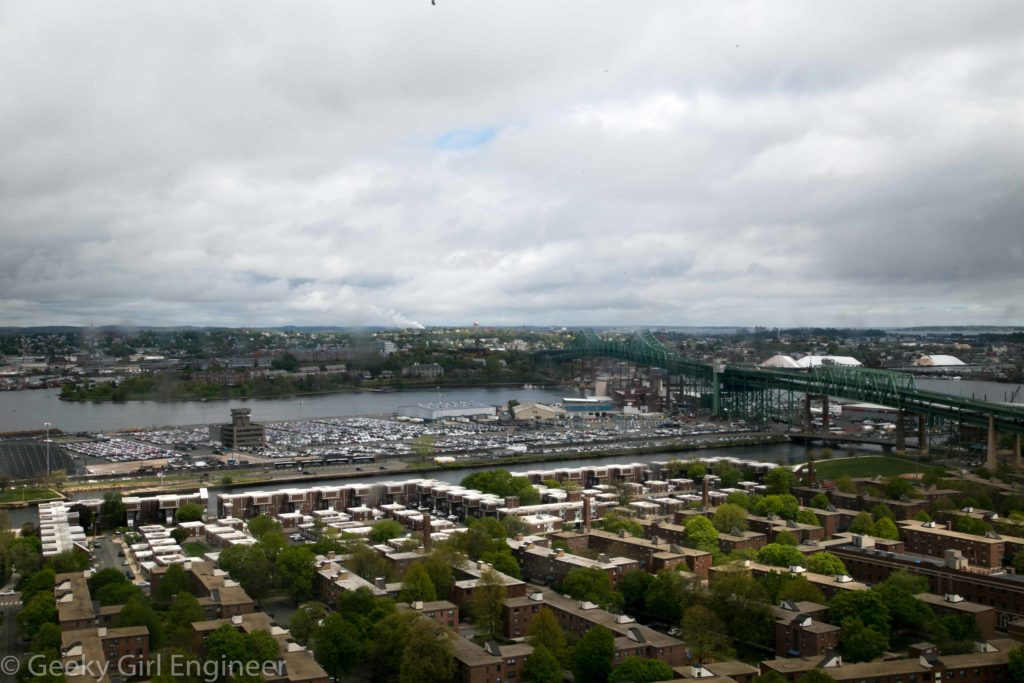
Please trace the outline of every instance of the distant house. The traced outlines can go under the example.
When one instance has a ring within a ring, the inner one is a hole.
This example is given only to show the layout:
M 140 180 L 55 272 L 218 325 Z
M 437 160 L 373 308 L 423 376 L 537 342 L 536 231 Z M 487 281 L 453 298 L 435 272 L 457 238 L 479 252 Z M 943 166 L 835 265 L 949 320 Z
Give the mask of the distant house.
M 402 376 L 425 379 L 433 379 L 444 375 L 444 368 L 440 365 L 436 363 L 416 363 L 402 368 Z

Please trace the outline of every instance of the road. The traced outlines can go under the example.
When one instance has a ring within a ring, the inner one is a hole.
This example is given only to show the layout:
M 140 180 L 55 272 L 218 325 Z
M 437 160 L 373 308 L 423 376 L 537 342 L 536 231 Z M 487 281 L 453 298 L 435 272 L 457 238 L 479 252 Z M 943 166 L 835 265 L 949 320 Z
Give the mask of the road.
M 4 655 L 15 655 L 22 654 L 24 649 L 21 645 L 17 630 L 17 623 L 16 616 L 22 607 L 20 593 L 12 596 L 0 596 L 0 613 L 3 617 L 3 623 L 2 628 L 3 632 L 2 641 Z

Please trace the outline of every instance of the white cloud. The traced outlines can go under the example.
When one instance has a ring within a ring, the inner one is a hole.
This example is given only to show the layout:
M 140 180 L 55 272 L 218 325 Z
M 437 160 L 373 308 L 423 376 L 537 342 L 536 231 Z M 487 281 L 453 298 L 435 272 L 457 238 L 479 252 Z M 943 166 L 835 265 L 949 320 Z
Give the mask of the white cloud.
M 1013 1 L 935 8 L 927 3 L 650 3 L 633 7 L 577 2 L 310 3 L 277 7 L 228 2 L 199 10 L 110 0 L 86 5 L 40 2 L 4 5 L 0 26 L 0 149 L 0 324 L 69 323 L 357 324 L 540 323 L 563 324 L 820 324 L 1019 323 L 1023 258 L 1019 241 L 1024 124 L 1022 7 Z

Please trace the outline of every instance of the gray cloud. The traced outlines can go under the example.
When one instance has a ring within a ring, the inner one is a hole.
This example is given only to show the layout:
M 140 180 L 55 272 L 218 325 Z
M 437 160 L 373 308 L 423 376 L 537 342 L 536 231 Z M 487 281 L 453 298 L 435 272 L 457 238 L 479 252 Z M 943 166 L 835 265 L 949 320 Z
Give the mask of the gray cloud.
M 84 4 L 37 2 L 0 5 L 0 150 L 0 323 L 279 324 L 549 323 L 554 324 L 1020 324 L 1024 261 L 1024 161 L 1024 7 L 1013 1 L 945 5 L 920 2 L 647 3 L 637 6 L 583 2 L 306 3 L 284 6 L 231 2 L 198 8 L 113 1 Z

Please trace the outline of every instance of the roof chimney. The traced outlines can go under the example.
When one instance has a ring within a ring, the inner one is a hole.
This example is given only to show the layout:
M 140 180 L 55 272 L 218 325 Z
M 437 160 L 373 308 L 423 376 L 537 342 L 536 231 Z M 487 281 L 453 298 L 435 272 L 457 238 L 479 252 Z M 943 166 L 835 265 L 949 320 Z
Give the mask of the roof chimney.
M 589 533 L 591 529 L 592 514 L 591 507 L 591 500 L 589 496 L 583 496 L 583 521 L 585 533 Z
M 423 544 L 425 553 L 429 553 L 431 549 L 431 517 L 429 512 L 423 512 Z
M 704 509 L 709 508 L 709 481 L 706 475 L 702 480 L 702 505 Z

